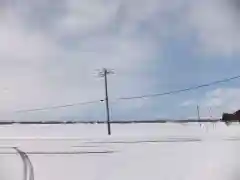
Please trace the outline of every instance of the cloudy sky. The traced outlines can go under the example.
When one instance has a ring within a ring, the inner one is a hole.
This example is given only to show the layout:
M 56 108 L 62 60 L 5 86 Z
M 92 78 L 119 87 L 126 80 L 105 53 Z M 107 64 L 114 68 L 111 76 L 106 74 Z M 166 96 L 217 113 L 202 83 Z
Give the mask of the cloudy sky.
M 202 117 L 218 117 L 223 112 L 231 112 L 240 108 L 240 80 L 217 85 L 195 91 L 168 96 L 122 101 L 115 101 L 115 98 L 158 93 L 180 89 L 239 75 L 240 37 L 239 28 L 240 0 L 108 0 L 0 0 L 0 8 L 0 105 L 1 119 L 61 119 L 74 118 L 82 120 L 105 119 L 104 103 L 99 103 L 83 106 L 70 107 L 63 109 L 25 113 L 17 113 L 18 110 L 30 109 L 104 99 L 104 80 L 98 77 L 98 70 L 104 67 L 114 69 L 115 73 L 109 77 L 109 94 L 111 101 L 111 111 L 112 119 L 143 119 L 196 117 L 196 106 L 200 105 L 200 113 Z

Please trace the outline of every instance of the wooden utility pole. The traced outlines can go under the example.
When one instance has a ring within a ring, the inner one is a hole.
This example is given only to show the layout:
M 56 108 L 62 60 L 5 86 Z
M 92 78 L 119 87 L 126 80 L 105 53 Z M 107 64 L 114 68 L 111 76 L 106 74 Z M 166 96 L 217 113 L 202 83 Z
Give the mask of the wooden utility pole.
M 199 113 L 200 109 L 199 111 L 199 106 L 197 104 L 197 114 L 199 122 L 200 120 L 200 111 Z
M 98 74 L 102 77 L 104 77 L 105 87 L 105 99 L 106 111 L 106 115 L 107 125 L 108 135 L 111 135 L 111 129 L 110 114 L 109 105 L 108 90 L 108 80 L 107 78 L 108 74 L 113 74 L 113 71 L 111 70 L 109 70 L 105 68 L 103 68 L 101 72 Z

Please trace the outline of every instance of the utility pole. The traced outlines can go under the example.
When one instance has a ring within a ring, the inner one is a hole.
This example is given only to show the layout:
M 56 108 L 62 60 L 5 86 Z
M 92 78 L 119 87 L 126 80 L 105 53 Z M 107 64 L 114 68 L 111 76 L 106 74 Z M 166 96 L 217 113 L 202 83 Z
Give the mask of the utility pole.
M 199 122 L 200 120 L 200 111 L 199 113 L 200 109 L 199 111 L 199 106 L 197 104 L 197 114 Z
M 107 77 L 109 74 L 113 74 L 114 72 L 111 70 L 109 70 L 105 68 L 104 68 L 100 71 L 99 75 L 100 77 L 104 77 L 105 87 L 105 99 L 106 111 L 107 125 L 108 135 L 111 135 L 111 127 L 110 116 L 109 105 L 108 90 L 108 81 Z

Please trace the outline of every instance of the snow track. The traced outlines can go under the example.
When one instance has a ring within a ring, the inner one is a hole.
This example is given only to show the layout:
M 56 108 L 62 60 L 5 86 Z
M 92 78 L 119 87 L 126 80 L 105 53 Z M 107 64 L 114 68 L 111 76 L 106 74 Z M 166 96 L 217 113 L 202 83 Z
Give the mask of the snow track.
M 57 125 L 31 126 L 27 125 L 5 126 L 0 128 L 0 168 L 1 172 L 0 177 L 1 180 L 22 180 L 25 170 L 27 173 L 29 180 L 33 180 L 33 174 L 35 180 L 47 180 L 51 179 L 64 180 L 68 179 L 75 180 L 81 179 L 88 180 L 157 180 L 161 179 L 168 180 L 203 180 L 234 180 L 240 178 L 240 159 L 238 153 L 240 149 L 240 126 L 234 124 L 228 127 L 221 123 L 213 124 L 204 124 L 204 128 L 201 128 L 199 124 L 190 123 L 192 124 L 139 124 L 113 125 L 113 137 L 106 136 L 106 125 Z M 22 160 L 16 150 L 9 147 L 18 147 L 25 155 L 21 154 Z M 29 159 L 25 165 L 28 169 L 27 171 L 23 167 L 26 154 Z

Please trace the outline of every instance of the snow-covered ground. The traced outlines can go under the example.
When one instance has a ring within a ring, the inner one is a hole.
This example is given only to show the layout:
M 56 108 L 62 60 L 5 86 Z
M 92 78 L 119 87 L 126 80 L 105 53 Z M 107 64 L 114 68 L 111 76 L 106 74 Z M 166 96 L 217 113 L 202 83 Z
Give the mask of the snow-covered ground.
M 23 180 L 24 171 L 24 167 L 29 168 L 28 163 L 25 167 L 21 158 L 12 147 L 17 147 L 22 151 L 26 152 L 32 164 L 34 172 L 35 180 L 77 180 L 81 179 L 86 180 L 183 180 L 201 179 L 208 180 L 225 180 L 240 179 L 240 158 L 238 154 L 240 150 L 240 125 L 235 124 L 228 127 L 221 123 L 214 124 L 210 123 L 205 123 L 203 127 L 198 124 L 191 123 L 189 124 L 138 124 L 112 125 L 112 134 L 111 138 L 106 135 L 107 131 L 106 125 L 27 125 L 0 126 L 0 180 Z

